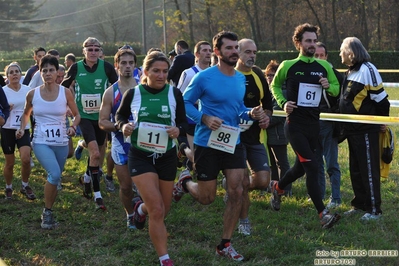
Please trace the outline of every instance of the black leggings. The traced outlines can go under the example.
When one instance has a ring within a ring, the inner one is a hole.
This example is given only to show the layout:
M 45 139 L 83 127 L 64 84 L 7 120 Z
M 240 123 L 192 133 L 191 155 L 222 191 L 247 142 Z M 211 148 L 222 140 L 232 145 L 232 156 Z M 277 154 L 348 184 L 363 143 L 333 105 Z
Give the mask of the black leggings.
M 306 184 L 308 193 L 316 208 L 318 213 L 321 213 L 325 208 L 321 195 L 321 191 L 318 180 L 318 168 L 319 166 L 315 151 L 319 148 L 319 123 L 315 124 L 305 125 L 299 123 L 287 121 L 285 125 L 285 133 L 296 155 L 295 163 L 292 168 L 290 168 L 279 182 L 278 186 L 282 189 L 296 180 L 306 174 Z

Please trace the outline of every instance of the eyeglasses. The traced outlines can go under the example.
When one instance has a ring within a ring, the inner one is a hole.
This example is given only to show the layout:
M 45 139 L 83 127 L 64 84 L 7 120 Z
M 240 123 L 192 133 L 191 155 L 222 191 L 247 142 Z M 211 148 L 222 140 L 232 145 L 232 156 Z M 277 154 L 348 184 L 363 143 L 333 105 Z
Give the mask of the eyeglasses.
M 101 50 L 98 48 L 93 48 L 95 49 L 91 48 L 86 48 L 86 51 L 91 52 L 95 51 L 93 52 L 98 52 Z

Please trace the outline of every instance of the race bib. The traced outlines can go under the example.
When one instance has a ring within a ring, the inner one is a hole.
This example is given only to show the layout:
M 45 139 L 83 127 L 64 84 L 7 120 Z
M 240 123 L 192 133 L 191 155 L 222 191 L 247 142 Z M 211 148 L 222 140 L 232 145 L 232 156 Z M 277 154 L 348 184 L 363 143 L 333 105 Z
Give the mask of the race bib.
M 10 128 L 15 129 L 19 129 L 20 127 L 22 117 L 23 113 L 23 110 L 12 110 L 8 119 L 9 119 L 10 123 Z
M 141 122 L 138 131 L 137 145 L 141 148 L 151 152 L 160 153 L 166 153 L 167 149 L 169 138 L 167 131 L 166 133 L 167 128 L 165 125 L 145 122 Z
M 101 102 L 101 94 L 82 94 L 81 98 L 82 108 L 83 106 L 83 111 L 88 114 L 98 113 L 100 108 Z
M 322 88 L 320 84 L 315 84 L 301 83 L 299 84 L 298 97 L 297 104 L 298 106 L 307 107 L 318 107 L 321 99 L 322 93 Z
M 253 125 L 254 121 L 250 120 L 245 120 L 241 118 L 240 117 L 240 122 L 239 127 L 241 132 L 245 132 L 247 130 Z
M 56 122 L 54 123 L 47 123 L 41 124 L 41 128 L 42 134 L 41 134 L 43 137 L 45 142 L 49 144 L 63 144 L 64 138 L 63 140 L 63 135 L 62 126 L 61 122 Z
M 207 146 L 211 148 L 215 149 L 229 153 L 234 154 L 236 146 L 240 131 L 240 128 L 231 126 L 225 125 L 222 124 L 217 130 L 213 131 L 212 132 L 208 141 Z

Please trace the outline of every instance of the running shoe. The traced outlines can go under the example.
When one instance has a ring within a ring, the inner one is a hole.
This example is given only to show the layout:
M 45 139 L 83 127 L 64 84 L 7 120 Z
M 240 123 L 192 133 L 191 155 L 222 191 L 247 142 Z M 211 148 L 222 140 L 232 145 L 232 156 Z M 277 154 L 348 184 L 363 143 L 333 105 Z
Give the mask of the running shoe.
M 174 266 L 174 262 L 170 259 L 165 259 L 167 260 L 162 260 L 161 262 L 161 266 Z
M 334 199 L 330 199 L 330 200 L 326 207 L 328 209 L 333 209 L 337 208 L 342 204 L 338 202 L 333 200 Z
M 82 185 L 83 189 L 83 196 L 88 199 L 92 199 L 93 197 L 91 186 L 91 182 L 87 183 L 84 182 L 84 176 L 80 176 L 79 179 L 79 183 Z
M 75 157 L 78 161 L 79 159 L 80 161 L 82 154 L 84 148 L 82 144 L 83 144 L 83 140 L 81 140 L 83 139 L 79 140 L 74 152 Z
M 341 217 L 338 213 L 331 214 L 328 209 L 325 209 L 322 213 L 320 220 L 320 222 L 322 226 L 323 229 L 327 229 L 332 227 L 338 222 Z
M 9 200 L 13 199 L 12 198 L 13 190 L 10 188 L 6 188 L 5 191 L 5 198 Z
M 96 198 L 95 202 L 96 204 L 96 210 L 101 210 L 105 211 L 106 209 L 106 207 L 105 206 L 102 198 Z
M 223 250 L 219 250 L 218 246 L 217 248 L 216 246 L 216 255 L 222 257 L 226 257 L 234 261 L 242 261 L 244 258 L 241 254 L 237 253 L 235 249 L 233 247 L 230 242 L 225 244 L 225 248 Z
M 360 209 L 354 208 L 351 209 L 345 212 L 344 213 L 345 216 L 351 216 L 357 214 L 364 213 L 364 211 Z
M 186 192 L 183 187 L 183 181 L 187 179 L 191 179 L 192 178 L 188 169 L 185 169 L 180 173 L 178 181 L 175 183 L 172 194 L 172 201 L 176 203 L 180 201 L 180 200 Z
M 382 218 L 382 214 L 377 214 L 365 213 L 360 219 L 361 222 L 363 222 L 376 221 Z
M 244 222 L 239 224 L 238 229 L 238 233 L 243 235 L 246 236 L 250 236 L 251 234 L 251 225 L 249 221 L 248 222 Z
M 106 190 L 109 192 L 113 192 L 115 191 L 115 187 L 114 183 L 112 179 L 110 180 L 109 180 L 107 175 L 104 176 L 104 181 L 106 186 Z
M 44 209 L 41 216 L 41 228 L 44 229 L 55 229 L 58 225 L 58 224 L 55 220 L 53 214 L 51 210 Z
M 140 230 L 143 229 L 146 221 L 146 215 L 140 215 L 138 211 L 139 206 L 142 204 L 143 204 L 143 202 L 140 197 L 136 197 L 133 199 L 134 205 L 134 213 L 133 218 L 134 216 L 134 221 L 136 228 Z
M 25 186 L 27 187 L 22 187 L 20 191 L 21 193 L 25 195 L 27 199 L 31 200 L 35 200 L 36 198 L 35 193 L 34 195 L 33 191 L 30 186 Z
M 137 229 L 134 223 L 134 216 L 130 217 L 128 217 L 127 220 L 127 228 L 130 229 Z
M 270 187 L 271 195 L 270 202 L 273 210 L 278 211 L 280 210 L 281 201 L 281 197 L 284 193 L 284 191 L 281 193 L 280 194 L 277 190 L 277 186 L 278 182 L 274 180 L 273 179 L 270 183 Z

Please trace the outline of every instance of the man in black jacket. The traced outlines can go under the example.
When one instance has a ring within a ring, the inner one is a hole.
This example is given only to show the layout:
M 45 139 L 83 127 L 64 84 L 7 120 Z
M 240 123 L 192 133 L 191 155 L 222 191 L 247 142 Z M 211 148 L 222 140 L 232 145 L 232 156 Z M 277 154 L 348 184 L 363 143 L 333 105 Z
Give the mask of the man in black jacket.
M 193 66 L 195 62 L 195 56 L 189 51 L 189 47 L 186 41 L 182 40 L 179 40 L 179 41 L 175 43 L 175 47 L 174 49 L 177 54 L 174 59 L 170 68 L 169 71 L 167 79 L 173 86 L 177 86 L 178 83 L 180 78 L 181 73 L 186 69 L 187 69 Z

